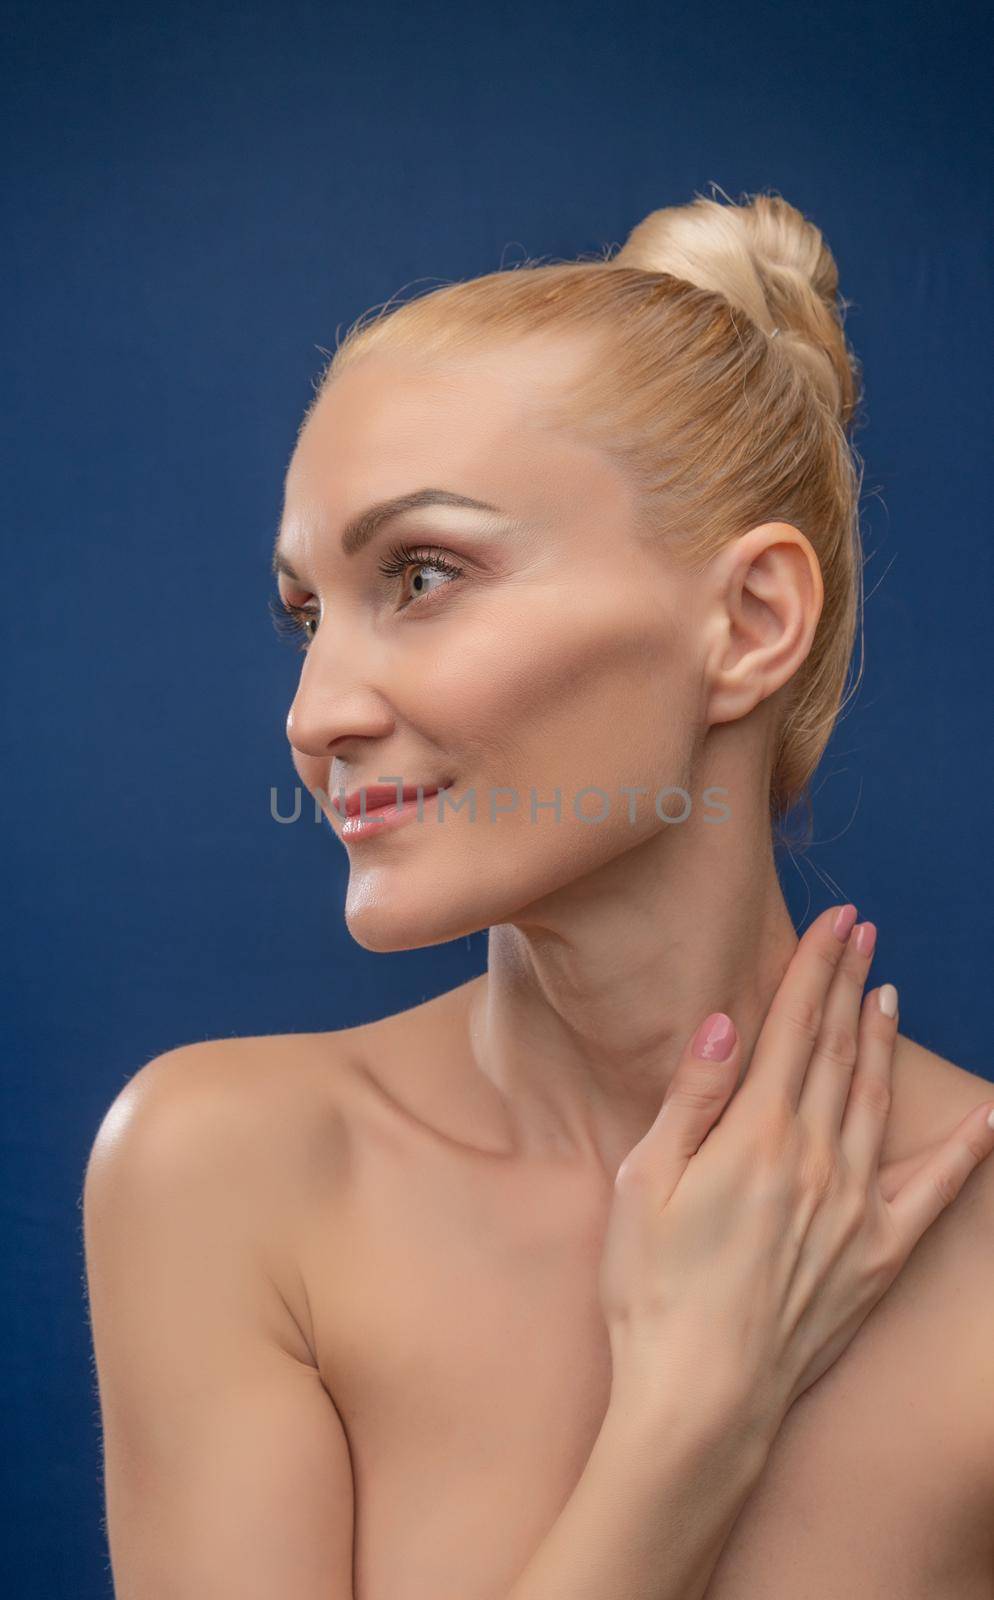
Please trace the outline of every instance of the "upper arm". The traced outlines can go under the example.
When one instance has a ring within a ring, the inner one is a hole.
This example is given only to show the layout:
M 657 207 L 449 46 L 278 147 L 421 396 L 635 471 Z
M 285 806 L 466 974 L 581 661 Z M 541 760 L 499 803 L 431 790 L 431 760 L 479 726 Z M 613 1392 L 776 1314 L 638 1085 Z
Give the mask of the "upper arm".
M 341 1421 L 314 1365 L 302 1356 L 299 1332 L 271 1273 L 265 1199 L 253 1177 L 244 1117 L 213 1074 L 198 1072 L 200 1046 L 173 1051 L 140 1069 L 107 1112 L 90 1155 L 84 1187 L 84 1231 L 91 1322 L 103 1429 L 107 1527 L 117 1600 L 187 1600 L 194 1595 L 219 1600 L 269 1600 L 280 1594 L 306 1600 L 352 1600 L 353 1481 L 347 1440 Z

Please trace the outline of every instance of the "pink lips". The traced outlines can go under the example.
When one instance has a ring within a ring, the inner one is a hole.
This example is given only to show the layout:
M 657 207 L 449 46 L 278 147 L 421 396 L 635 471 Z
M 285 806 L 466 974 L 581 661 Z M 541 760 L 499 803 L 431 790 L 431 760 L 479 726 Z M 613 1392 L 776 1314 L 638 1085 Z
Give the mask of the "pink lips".
M 348 816 L 357 815 L 360 811 L 363 794 L 365 797 L 365 810 L 367 814 L 377 808 L 397 803 L 397 785 L 367 785 L 348 792 L 345 802 L 345 809 Z M 404 785 L 401 791 L 404 800 L 412 799 L 416 800 L 419 785 Z M 421 786 L 421 793 L 426 797 L 437 792 L 436 786 Z
M 341 835 L 343 841 L 352 841 L 386 831 L 418 817 L 420 809 L 422 819 L 426 814 L 423 801 L 438 793 L 438 787 L 433 785 L 403 785 L 401 804 L 397 803 L 397 785 L 368 785 L 348 793 L 345 802 L 346 817 L 342 824 Z M 420 808 L 418 800 L 419 791 L 422 797 Z

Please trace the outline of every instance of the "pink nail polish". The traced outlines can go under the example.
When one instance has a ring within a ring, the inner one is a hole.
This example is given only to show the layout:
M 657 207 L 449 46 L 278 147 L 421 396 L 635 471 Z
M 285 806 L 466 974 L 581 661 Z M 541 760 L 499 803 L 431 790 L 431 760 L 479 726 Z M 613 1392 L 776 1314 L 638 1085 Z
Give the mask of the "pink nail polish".
M 875 925 L 870 922 L 866 922 L 859 925 L 854 934 L 854 940 L 857 951 L 861 956 L 866 957 L 870 955 L 874 947 L 877 931 Z
M 833 925 L 833 931 L 836 937 L 843 943 L 847 940 L 858 914 L 856 906 L 847 904 L 840 909 Z
M 735 1026 L 726 1014 L 719 1012 L 708 1016 L 698 1029 L 693 1041 L 692 1050 L 695 1057 L 723 1062 L 730 1058 L 736 1039 Z

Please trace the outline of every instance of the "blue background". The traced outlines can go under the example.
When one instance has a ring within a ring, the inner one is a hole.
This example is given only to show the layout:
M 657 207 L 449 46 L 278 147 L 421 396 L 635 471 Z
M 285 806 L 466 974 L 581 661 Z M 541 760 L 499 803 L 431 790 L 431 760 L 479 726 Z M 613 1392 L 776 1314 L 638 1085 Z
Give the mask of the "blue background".
M 899 984 L 904 1032 L 973 1071 L 994 1078 L 987 1011 L 990 966 L 992 167 L 989 10 L 979 5 L 688 6 L 611 4 L 230 4 L 180 0 L 158 9 L 126 4 L 19 8 L 6 72 L 8 289 L 3 297 L 8 603 L 3 804 L 8 857 L 3 1164 L 6 1287 L 4 1540 L 11 1595 L 108 1597 L 96 1393 L 85 1308 L 80 1196 L 85 1161 L 102 1114 L 127 1079 L 154 1054 L 197 1038 L 343 1027 L 407 1007 L 484 969 L 485 936 L 386 957 L 362 951 L 342 924 L 346 856 L 326 827 L 273 823 L 268 791 L 296 782 L 283 726 L 300 659 L 275 636 L 266 607 L 283 472 L 323 354 L 359 313 L 405 289 L 492 270 L 527 255 L 572 257 L 617 242 L 648 212 L 720 185 L 730 195 L 774 187 L 821 226 L 840 264 L 850 336 L 865 365 L 866 666 L 863 684 L 819 771 L 814 847 L 783 871 L 798 926 L 836 898 L 851 898 L 881 929 L 873 980 Z

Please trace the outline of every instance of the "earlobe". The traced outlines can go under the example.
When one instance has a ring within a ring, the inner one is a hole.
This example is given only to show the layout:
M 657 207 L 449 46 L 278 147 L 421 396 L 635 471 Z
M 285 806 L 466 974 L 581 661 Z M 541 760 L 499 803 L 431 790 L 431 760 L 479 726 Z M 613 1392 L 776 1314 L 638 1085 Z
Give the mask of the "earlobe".
M 824 602 L 824 587 L 818 559 L 807 537 L 791 524 L 778 522 L 759 525 L 735 541 L 724 554 L 715 601 L 721 612 L 718 652 L 710 667 L 711 691 L 708 698 L 708 724 L 737 721 L 791 680 L 809 654 Z

